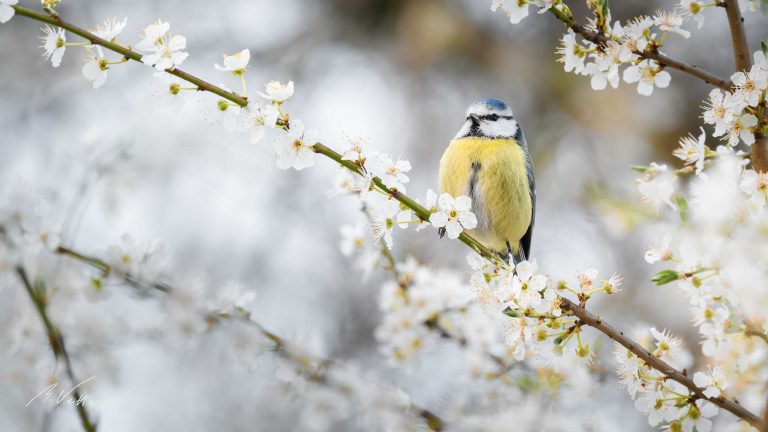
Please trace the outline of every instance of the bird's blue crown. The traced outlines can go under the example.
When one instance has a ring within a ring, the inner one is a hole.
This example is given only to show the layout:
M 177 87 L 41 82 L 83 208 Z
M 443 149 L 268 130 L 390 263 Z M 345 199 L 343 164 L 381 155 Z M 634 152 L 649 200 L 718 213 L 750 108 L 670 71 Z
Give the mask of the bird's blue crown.
M 512 111 L 506 103 L 500 100 L 490 98 L 486 98 L 473 103 L 469 108 L 467 114 L 473 113 L 481 115 L 494 114 L 508 116 L 512 116 Z
M 488 109 L 497 110 L 501 111 L 509 109 L 509 108 L 505 102 L 496 99 L 486 98 L 488 99 L 483 99 L 475 103 L 484 104 Z

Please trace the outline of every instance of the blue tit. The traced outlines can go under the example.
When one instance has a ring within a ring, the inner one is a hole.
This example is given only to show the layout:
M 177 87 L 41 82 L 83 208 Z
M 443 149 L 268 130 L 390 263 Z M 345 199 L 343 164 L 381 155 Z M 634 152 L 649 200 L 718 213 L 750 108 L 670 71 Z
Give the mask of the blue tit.
M 455 196 L 466 195 L 472 199 L 472 212 L 476 215 L 478 223 L 475 229 L 468 230 L 469 234 L 501 256 L 516 263 L 529 258 L 534 223 L 536 194 L 533 165 L 523 133 L 511 110 L 505 102 L 493 99 L 485 99 L 474 103 L 467 109 L 465 122 L 442 156 L 440 163 L 439 175 L 440 191 Z

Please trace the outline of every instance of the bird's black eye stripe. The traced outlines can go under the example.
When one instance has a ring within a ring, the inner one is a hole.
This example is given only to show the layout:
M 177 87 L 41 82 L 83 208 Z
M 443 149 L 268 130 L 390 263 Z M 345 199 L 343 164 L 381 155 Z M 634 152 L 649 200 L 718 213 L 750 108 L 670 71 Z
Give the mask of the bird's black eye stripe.
M 486 114 L 488 115 L 477 116 L 475 117 L 479 120 L 498 121 L 496 120 L 502 119 L 506 119 L 510 120 L 515 118 L 514 117 L 510 115 Z M 467 120 L 470 120 L 470 117 L 468 117 Z

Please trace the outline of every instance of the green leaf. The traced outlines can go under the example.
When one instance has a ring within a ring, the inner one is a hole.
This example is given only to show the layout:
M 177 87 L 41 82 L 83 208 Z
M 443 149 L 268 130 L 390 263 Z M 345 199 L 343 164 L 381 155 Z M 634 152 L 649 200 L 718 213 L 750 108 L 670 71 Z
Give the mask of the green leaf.
M 609 12 L 609 4 L 608 0 L 600 0 L 600 3 L 602 12 L 601 12 L 603 17 L 607 17 Z
M 761 47 L 762 52 L 766 55 L 768 55 L 768 45 L 765 41 L 761 41 L 760 45 Z
M 677 271 L 666 269 L 668 270 L 663 270 L 656 274 L 651 280 L 658 285 L 664 285 L 671 282 L 679 279 L 679 275 Z
M 512 308 L 508 308 L 504 310 L 504 314 L 510 317 L 520 317 L 521 315 L 520 311 L 511 309 Z
M 630 168 L 634 171 L 643 174 L 645 174 L 648 168 L 647 166 L 639 165 L 631 165 Z

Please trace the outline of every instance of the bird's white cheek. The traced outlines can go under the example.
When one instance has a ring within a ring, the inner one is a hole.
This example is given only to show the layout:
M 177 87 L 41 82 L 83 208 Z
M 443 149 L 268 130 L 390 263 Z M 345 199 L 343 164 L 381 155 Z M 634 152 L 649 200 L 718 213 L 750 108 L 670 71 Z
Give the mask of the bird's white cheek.
M 486 122 L 481 122 L 480 129 L 483 135 L 493 137 L 512 137 L 517 133 L 518 125 L 516 121 L 512 119 L 500 119 L 496 121 Z

